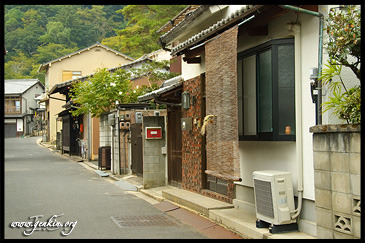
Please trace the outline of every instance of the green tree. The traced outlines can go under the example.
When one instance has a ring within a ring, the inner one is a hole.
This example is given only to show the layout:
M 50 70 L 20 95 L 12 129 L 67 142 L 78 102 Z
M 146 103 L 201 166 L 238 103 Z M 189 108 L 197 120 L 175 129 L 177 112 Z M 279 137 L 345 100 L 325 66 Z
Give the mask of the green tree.
M 23 28 L 24 24 L 22 21 L 23 16 L 24 18 L 24 13 L 18 9 L 14 8 L 7 11 L 7 13 L 5 15 L 5 32 L 9 32 L 17 30 L 19 28 Z
M 6 63 L 5 62 L 4 68 L 5 72 L 4 75 L 5 79 L 24 79 L 31 78 L 31 76 L 29 75 L 33 68 L 33 64 L 35 63 L 35 60 L 31 58 L 28 58 L 23 52 L 19 51 L 17 51 L 17 56 L 15 56 L 11 57 L 11 60 Z
M 39 40 L 44 43 L 62 44 L 75 46 L 75 45 L 71 40 L 71 30 L 70 28 L 66 28 L 62 23 L 63 22 L 56 21 L 54 22 L 49 22 L 46 27 L 48 32 L 44 35 L 40 36 Z
M 44 63 L 55 59 L 66 55 L 74 52 L 78 50 L 77 46 L 72 48 L 66 45 L 62 44 L 48 43 L 47 45 L 39 46 L 37 50 L 37 53 L 33 56 L 37 59 L 37 63 Z
M 325 29 L 330 40 L 326 43 L 325 47 L 331 60 L 336 65 L 342 65 L 351 69 L 360 81 L 361 77 L 361 73 L 360 69 L 361 63 L 361 13 L 359 5 L 346 5 L 344 10 L 340 10 L 333 8 L 330 10 L 328 18 L 326 20 L 327 25 Z M 352 61 L 350 55 L 353 59 Z
M 127 70 L 121 69 L 116 70 L 114 73 L 109 72 L 106 68 L 97 70 L 97 72 L 87 81 L 75 81 L 70 90 L 70 96 L 74 103 L 78 105 L 78 108 L 71 113 L 74 115 L 78 115 L 89 112 L 91 113 L 93 117 L 98 117 L 102 114 L 115 108 L 115 102 L 117 101 L 121 104 L 135 102 L 137 101 L 137 97 L 158 88 L 157 81 L 176 76 L 177 74 L 161 71 L 161 68 L 166 67 L 166 62 L 157 62 L 153 61 L 148 63 L 139 69 L 135 68 Z M 143 76 L 147 77 L 149 84 L 137 88 L 133 88 L 131 78 L 136 77 L 141 77 Z
M 187 5 L 128 5 L 118 12 L 122 14 L 127 21 L 127 28 L 117 31 L 117 36 L 104 39 L 101 43 L 135 58 L 139 57 L 146 53 L 149 53 L 160 48 L 157 41 L 159 36 L 159 34 L 155 32 L 182 10 Z
M 108 34 L 110 37 L 110 33 L 113 32 L 113 28 L 117 26 L 115 22 L 112 19 L 112 17 L 107 18 L 106 15 L 107 15 L 104 11 L 104 6 L 100 5 L 92 5 L 91 9 L 86 8 L 80 9 L 78 9 L 77 14 L 79 14 L 83 21 L 85 25 L 86 25 L 90 28 L 89 32 L 90 31 L 94 32 L 95 36 L 97 36 L 97 39 L 100 43 Z
M 130 101 L 128 96 L 131 91 L 132 84 L 130 82 L 131 74 L 122 69 L 117 70 L 116 72 L 112 74 L 105 68 L 97 71 L 89 81 L 82 82 L 80 81 L 73 83 L 71 90 L 71 98 L 75 104 L 79 104 L 79 108 L 72 112 L 73 115 L 79 115 L 87 112 L 91 113 L 93 117 L 99 117 L 102 113 L 107 112 L 114 108 L 115 108 L 115 101 L 117 100 L 122 103 Z
M 43 15 L 36 10 L 32 9 L 28 9 L 30 10 L 26 11 L 21 19 L 24 27 L 22 28 L 18 28 L 14 31 L 6 32 L 5 35 L 5 43 L 10 56 L 14 56 L 15 54 L 14 50 L 18 50 L 21 51 L 29 57 L 35 53 L 37 48 L 40 43 L 38 39 L 44 32 L 43 23 L 44 25 Z
M 325 48 L 328 53 L 330 59 L 323 69 L 319 80 L 324 84 L 328 86 L 332 94 L 327 101 L 322 104 L 323 108 L 323 113 L 331 110 L 335 116 L 349 123 L 361 123 L 361 46 L 361 19 L 359 6 L 351 5 L 347 5 L 344 10 L 339 10 L 331 9 L 326 20 L 327 25 L 325 29 L 329 37 L 329 41 L 325 44 Z M 354 73 L 359 80 L 359 85 L 349 88 L 348 83 L 342 76 L 342 67 L 347 67 Z

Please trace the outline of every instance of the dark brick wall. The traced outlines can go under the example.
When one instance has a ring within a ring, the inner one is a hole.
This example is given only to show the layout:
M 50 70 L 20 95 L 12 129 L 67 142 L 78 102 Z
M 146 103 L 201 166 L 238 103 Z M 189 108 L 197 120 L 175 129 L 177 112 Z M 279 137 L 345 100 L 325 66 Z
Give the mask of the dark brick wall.
M 219 37 L 206 44 L 205 50 L 206 70 L 206 81 L 202 76 L 198 76 L 189 80 L 184 80 L 183 91 L 189 91 L 191 100 L 196 102 L 190 109 L 182 111 L 182 118 L 192 117 L 192 130 L 186 131 L 182 131 L 182 188 L 224 201 L 231 203 L 234 196 L 234 185 L 232 180 L 227 181 L 227 196 L 205 189 L 205 170 L 207 169 L 221 175 L 230 178 L 239 178 L 240 168 L 239 170 L 238 117 L 237 80 L 237 27 L 225 32 Z M 215 115 L 217 116 L 213 123 L 207 125 L 206 130 L 207 151 L 205 160 L 203 150 L 205 139 L 200 132 L 203 121 L 205 115 Z M 205 89 L 206 102 L 202 98 L 202 94 Z
M 195 103 L 190 109 L 186 110 L 182 110 L 182 117 L 185 118 L 191 117 L 193 121 L 193 125 L 192 130 L 188 131 L 183 130 L 182 133 L 182 188 L 188 190 L 200 193 L 203 187 L 203 176 L 204 170 L 202 162 L 202 136 L 200 133 L 200 127 L 194 124 L 194 119 L 202 121 L 202 94 L 201 77 L 197 75 L 197 77 L 184 81 L 183 87 L 183 91 L 189 91 L 191 99 L 191 102 L 194 98 Z
M 184 81 L 183 91 L 189 91 L 191 100 L 195 99 L 195 103 L 189 110 L 182 110 L 182 117 L 184 118 L 191 117 L 193 121 L 193 126 L 191 131 L 182 131 L 182 187 L 183 189 L 199 193 L 223 201 L 231 203 L 234 195 L 234 187 L 233 182 L 229 182 L 227 187 L 228 195 L 224 195 L 205 189 L 205 181 L 206 179 L 204 170 L 206 170 L 204 154 L 204 143 L 205 137 L 200 133 L 205 113 L 205 104 L 203 101 L 202 95 L 205 89 L 204 76 L 198 76 L 189 80 Z M 196 119 L 196 125 L 194 125 L 194 119 Z

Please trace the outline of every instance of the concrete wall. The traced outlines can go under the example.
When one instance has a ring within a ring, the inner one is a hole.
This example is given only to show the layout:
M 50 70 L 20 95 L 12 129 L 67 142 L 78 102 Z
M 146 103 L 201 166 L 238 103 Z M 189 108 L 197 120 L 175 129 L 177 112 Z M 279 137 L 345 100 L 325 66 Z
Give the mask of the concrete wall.
M 361 163 L 360 158 L 361 154 L 360 145 L 361 141 L 360 124 L 352 125 L 329 125 L 315 126 L 310 129 L 313 134 L 313 140 L 315 184 L 315 192 L 316 198 L 315 205 L 316 209 L 317 237 L 329 239 L 360 238 L 361 220 L 361 174 Z
M 162 154 L 162 147 L 166 147 L 166 137 L 165 120 L 165 116 L 145 116 L 144 114 L 143 119 L 143 184 L 144 188 L 150 188 L 155 187 L 162 186 L 166 185 L 166 156 Z M 145 139 L 145 131 L 146 127 L 162 127 L 162 139 Z

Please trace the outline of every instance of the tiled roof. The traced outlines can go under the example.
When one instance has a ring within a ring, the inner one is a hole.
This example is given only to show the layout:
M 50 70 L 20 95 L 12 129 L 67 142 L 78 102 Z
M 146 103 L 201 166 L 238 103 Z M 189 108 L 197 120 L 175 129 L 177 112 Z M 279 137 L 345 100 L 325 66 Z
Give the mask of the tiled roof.
M 161 85 L 159 89 L 155 90 L 144 95 L 138 97 L 138 101 L 144 101 L 149 100 L 155 98 L 164 93 L 182 85 L 183 80 L 181 76 L 181 75 L 164 81 L 162 85 Z
M 193 11 L 200 7 L 200 5 L 190 5 L 183 10 L 177 15 L 167 23 L 158 30 L 157 29 L 157 33 L 163 32 L 167 32 L 171 30 L 173 28 L 181 23 L 185 18 L 188 15 Z
M 56 93 L 58 88 L 60 88 L 68 86 L 74 81 L 79 80 L 83 81 L 88 78 L 93 77 L 94 73 L 91 74 L 75 78 L 55 85 L 50 89 L 49 94 Z M 132 62 L 124 64 L 123 65 L 108 69 L 109 72 L 113 72 L 119 69 L 126 69 L 130 68 L 134 65 L 144 62 L 152 61 L 154 60 L 146 56 L 142 56 L 142 57 Z
M 249 10 L 255 7 L 255 5 L 246 5 L 241 8 L 237 10 L 233 13 L 229 15 L 229 16 L 218 21 L 213 25 L 212 25 L 208 28 L 201 31 L 187 40 L 179 44 L 171 50 L 171 55 L 175 55 L 178 52 L 191 46 L 196 43 L 205 39 L 211 34 L 214 33 L 222 27 L 225 26 L 231 22 L 233 23 L 241 18 L 243 14 L 244 14 Z
M 39 81 L 38 79 L 5 79 L 4 94 L 8 95 L 11 94 L 22 94 L 34 85 L 39 82 L 42 86 L 43 88 L 43 86 Z
M 96 42 L 96 43 L 88 47 L 84 48 L 72 53 L 66 55 L 55 59 L 45 63 L 41 64 L 38 70 L 38 72 L 43 71 L 48 65 L 57 61 L 60 61 L 66 58 L 72 57 L 72 56 L 88 50 L 95 47 L 101 47 L 109 51 L 111 51 L 132 61 L 136 60 L 135 59 L 113 49 L 101 44 L 98 42 Z

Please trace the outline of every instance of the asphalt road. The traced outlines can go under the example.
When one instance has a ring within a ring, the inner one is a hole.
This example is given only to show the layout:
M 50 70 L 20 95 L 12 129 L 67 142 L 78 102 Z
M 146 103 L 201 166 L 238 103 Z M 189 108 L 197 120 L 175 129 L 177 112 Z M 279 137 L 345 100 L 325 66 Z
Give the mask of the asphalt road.
M 29 138 L 5 138 L 4 193 L 5 212 L 4 219 L 4 237 L 21 239 L 28 238 L 58 238 L 69 239 L 74 238 L 91 239 L 95 238 L 100 239 L 162 239 L 166 238 L 173 239 L 189 239 L 208 238 L 192 227 L 180 221 L 155 207 L 151 203 L 121 189 L 113 184 L 110 180 L 100 177 L 92 171 L 84 168 L 81 163 L 75 162 L 64 156 L 38 145 L 36 141 L 39 137 Z

